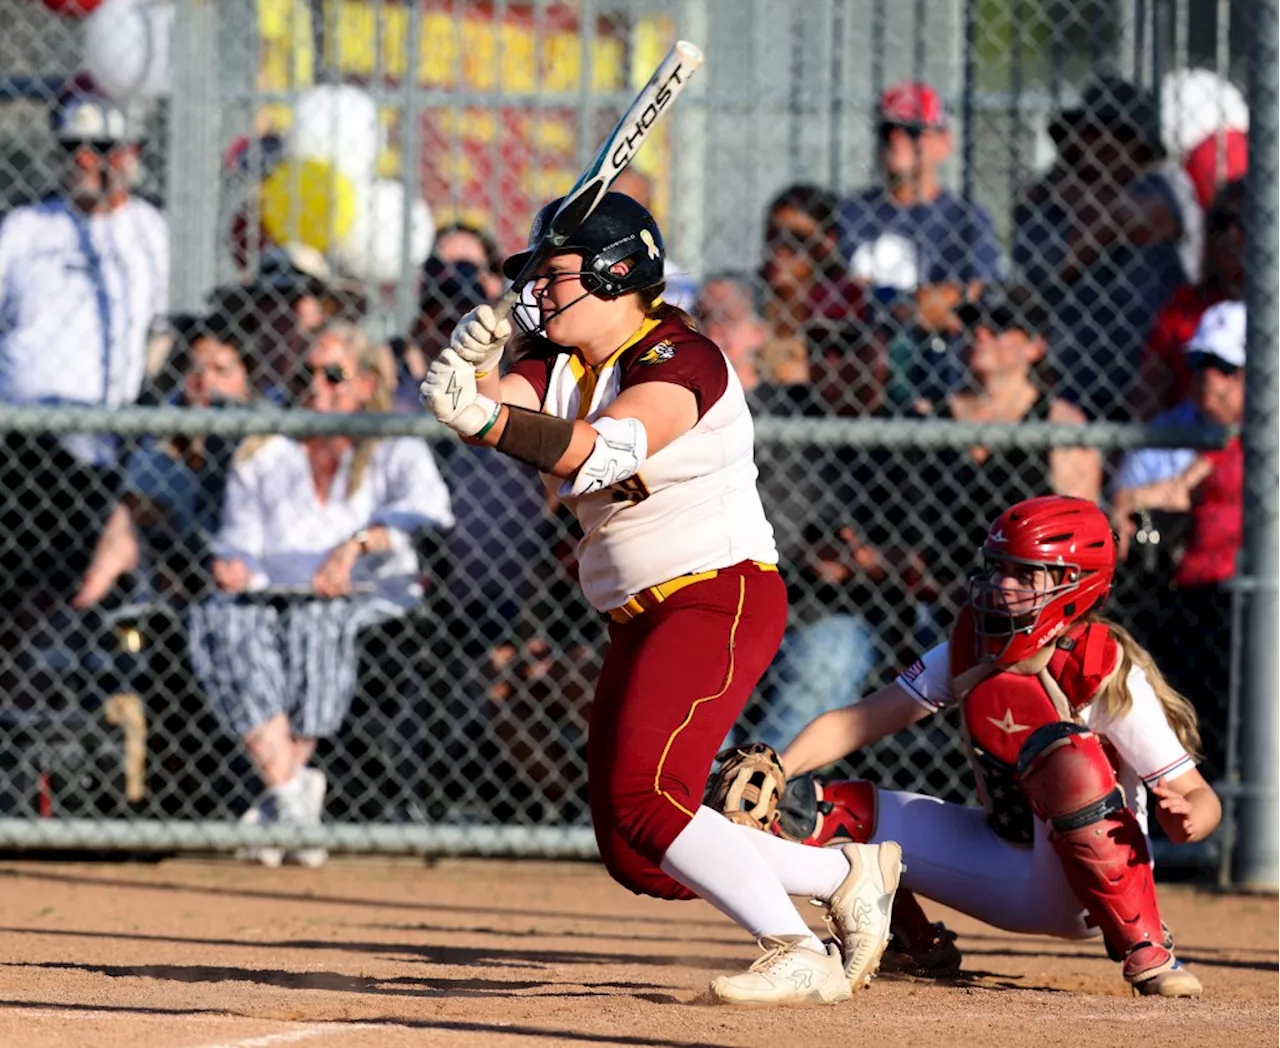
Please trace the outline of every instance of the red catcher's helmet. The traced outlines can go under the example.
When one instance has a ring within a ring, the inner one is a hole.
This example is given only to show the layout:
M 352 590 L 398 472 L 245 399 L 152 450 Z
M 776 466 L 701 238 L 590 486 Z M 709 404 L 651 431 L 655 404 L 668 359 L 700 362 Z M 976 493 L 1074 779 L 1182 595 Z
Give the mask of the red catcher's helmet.
M 1117 561 L 1116 539 L 1106 515 L 1090 500 L 1063 496 L 1045 496 L 1026 500 L 1009 507 L 992 525 L 983 547 L 984 572 L 970 579 L 970 598 L 979 660 L 1009 665 L 1031 656 L 1062 633 L 1068 625 L 1104 603 L 1110 591 Z M 1047 572 L 1047 582 L 1023 593 L 1007 581 L 1040 570 Z

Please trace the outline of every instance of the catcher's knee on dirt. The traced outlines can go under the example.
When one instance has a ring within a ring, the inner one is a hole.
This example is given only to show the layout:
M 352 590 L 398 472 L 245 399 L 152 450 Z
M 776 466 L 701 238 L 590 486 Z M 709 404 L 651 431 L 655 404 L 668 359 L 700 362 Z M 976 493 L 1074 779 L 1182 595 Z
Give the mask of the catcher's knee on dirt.
M 1037 728 L 1024 743 L 1018 756 L 1017 777 L 1034 812 L 1049 825 L 1051 840 L 1070 886 L 1100 929 L 1112 957 L 1121 958 L 1140 945 L 1162 942 L 1163 934 L 1147 845 L 1135 816 L 1126 808 L 1113 768 L 1098 738 L 1085 728 L 1070 722 L 1057 722 Z

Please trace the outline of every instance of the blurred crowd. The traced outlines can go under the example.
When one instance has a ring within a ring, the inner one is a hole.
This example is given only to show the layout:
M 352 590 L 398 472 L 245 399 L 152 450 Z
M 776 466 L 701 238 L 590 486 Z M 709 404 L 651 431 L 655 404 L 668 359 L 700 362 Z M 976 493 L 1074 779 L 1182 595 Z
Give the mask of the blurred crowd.
M 477 761 L 502 769 L 489 802 L 560 819 L 582 817 L 582 745 L 604 622 L 575 594 L 575 525 L 526 468 L 481 449 L 409 438 L 160 436 L 138 440 L 9 432 L 0 469 L 0 712 L 20 726 L 64 691 L 73 706 L 130 685 L 144 691 L 154 732 L 175 739 L 152 776 L 181 784 L 168 799 L 173 812 L 242 789 L 245 820 L 315 823 L 323 817 L 464 818 L 475 796 L 441 783 Z M 760 218 L 759 266 L 694 276 L 667 259 L 667 295 L 687 306 L 728 357 L 759 416 L 907 418 L 1009 423 L 1108 420 L 1237 427 L 1244 416 L 1244 156 L 1170 155 L 1153 98 L 1136 84 L 1104 76 L 1050 124 L 1056 161 L 1017 195 L 1003 243 L 990 213 L 944 185 L 956 145 L 943 97 L 923 82 L 884 90 L 874 117 L 879 179 L 844 196 L 817 184 L 781 186 Z M 933 451 L 759 441 L 761 483 L 792 596 L 792 625 L 744 731 L 780 747 L 817 712 L 852 701 L 946 634 L 989 522 L 1012 500 L 1052 492 L 1089 497 L 1108 508 L 1122 543 L 1121 612 L 1199 709 L 1209 743 L 1206 776 L 1223 774 L 1229 593 L 1241 538 L 1242 452 L 1237 436 L 1215 451 L 951 448 Z M 60 96 L 51 123 L 66 162 L 61 194 L 9 212 L 0 223 L 0 403 L 31 405 L 297 406 L 321 413 L 419 412 L 417 387 L 463 313 L 503 292 L 499 246 L 487 230 L 462 223 L 441 227 L 419 276 L 420 308 L 409 330 L 377 342 L 365 335 L 369 289 L 332 271 L 324 255 L 299 243 L 266 244 L 254 273 L 213 291 L 200 315 L 172 315 L 166 303 L 170 246 L 164 214 L 133 192 L 139 144 L 125 113 L 81 81 Z M 49 652 L 69 639 L 119 650 L 124 635 L 151 653 L 133 675 L 84 659 L 56 662 Z M 649 204 L 649 180 L 629 171 L 615 187 Z M 253 859 L 316 863 L 324 854 L 265 850 Z M 479 473 L 486 499 L 455 501 L 451 492 Z

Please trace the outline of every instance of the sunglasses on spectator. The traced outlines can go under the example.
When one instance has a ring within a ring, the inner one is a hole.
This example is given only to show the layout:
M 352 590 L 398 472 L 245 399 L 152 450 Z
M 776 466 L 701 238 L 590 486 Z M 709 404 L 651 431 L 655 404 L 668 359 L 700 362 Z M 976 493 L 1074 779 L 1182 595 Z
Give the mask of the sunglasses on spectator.
M 68 155 L 72 155 L 82 148 L 87 148 L 101 156 L 105 156 L 122 147 L 122 143 L 111 140 L 76 140 L 61 143 L 64 150 Z
M 329 385 L 338 385 L 352 378 L 353 374 L 340 365 L 313 366 L 307 365 L 304 370 L 313 382 L 317 376 L 322 377 Z
M 887 144 L 895 131 L 903 133 L 913 142 L 918 142 L 926 129 L 919 125 L 888 122 L 882 122 L 878 127 L 877 131 L 880 143 Z
M 1226 360 L 1214 354 L 1202 352 L 1196 352 L 1189 355 L 1189 366 L 1196 371 L 1210 369 L 1228 377 L 1233 377 L 1241 371 L 1241 367 Z
M 1228 211 L 1210 211 L 1206 217 L 1206 225 L 1209 232 L 1217 234 L 1224 233 L 1234 228 L 1243 230 L 1243 221 L 1241 215 Z
M 811 244 L 817 235 L 815 231 L 771 224 L 765 230 L 765 241 L 766 247 L 779 247 L 800 248 Z

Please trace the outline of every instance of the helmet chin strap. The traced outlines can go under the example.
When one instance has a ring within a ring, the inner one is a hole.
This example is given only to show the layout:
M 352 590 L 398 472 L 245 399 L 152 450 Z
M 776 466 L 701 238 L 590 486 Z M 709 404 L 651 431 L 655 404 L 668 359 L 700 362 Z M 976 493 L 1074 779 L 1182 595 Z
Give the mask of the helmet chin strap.
M 547 326 L 550 321 L 593 294 L 591 290 L 585 290 L 582 294 L 558 309 L 548 312 L 543 310 L 541 304 L 541 296 L 535 296 L 534 302 L 538 311 L 538 322 L 532 326 L 527 326 L 523 318 L 523 312 L 518 311 L 515 315 L 517 322 L 527 333 L 545 336 Z

